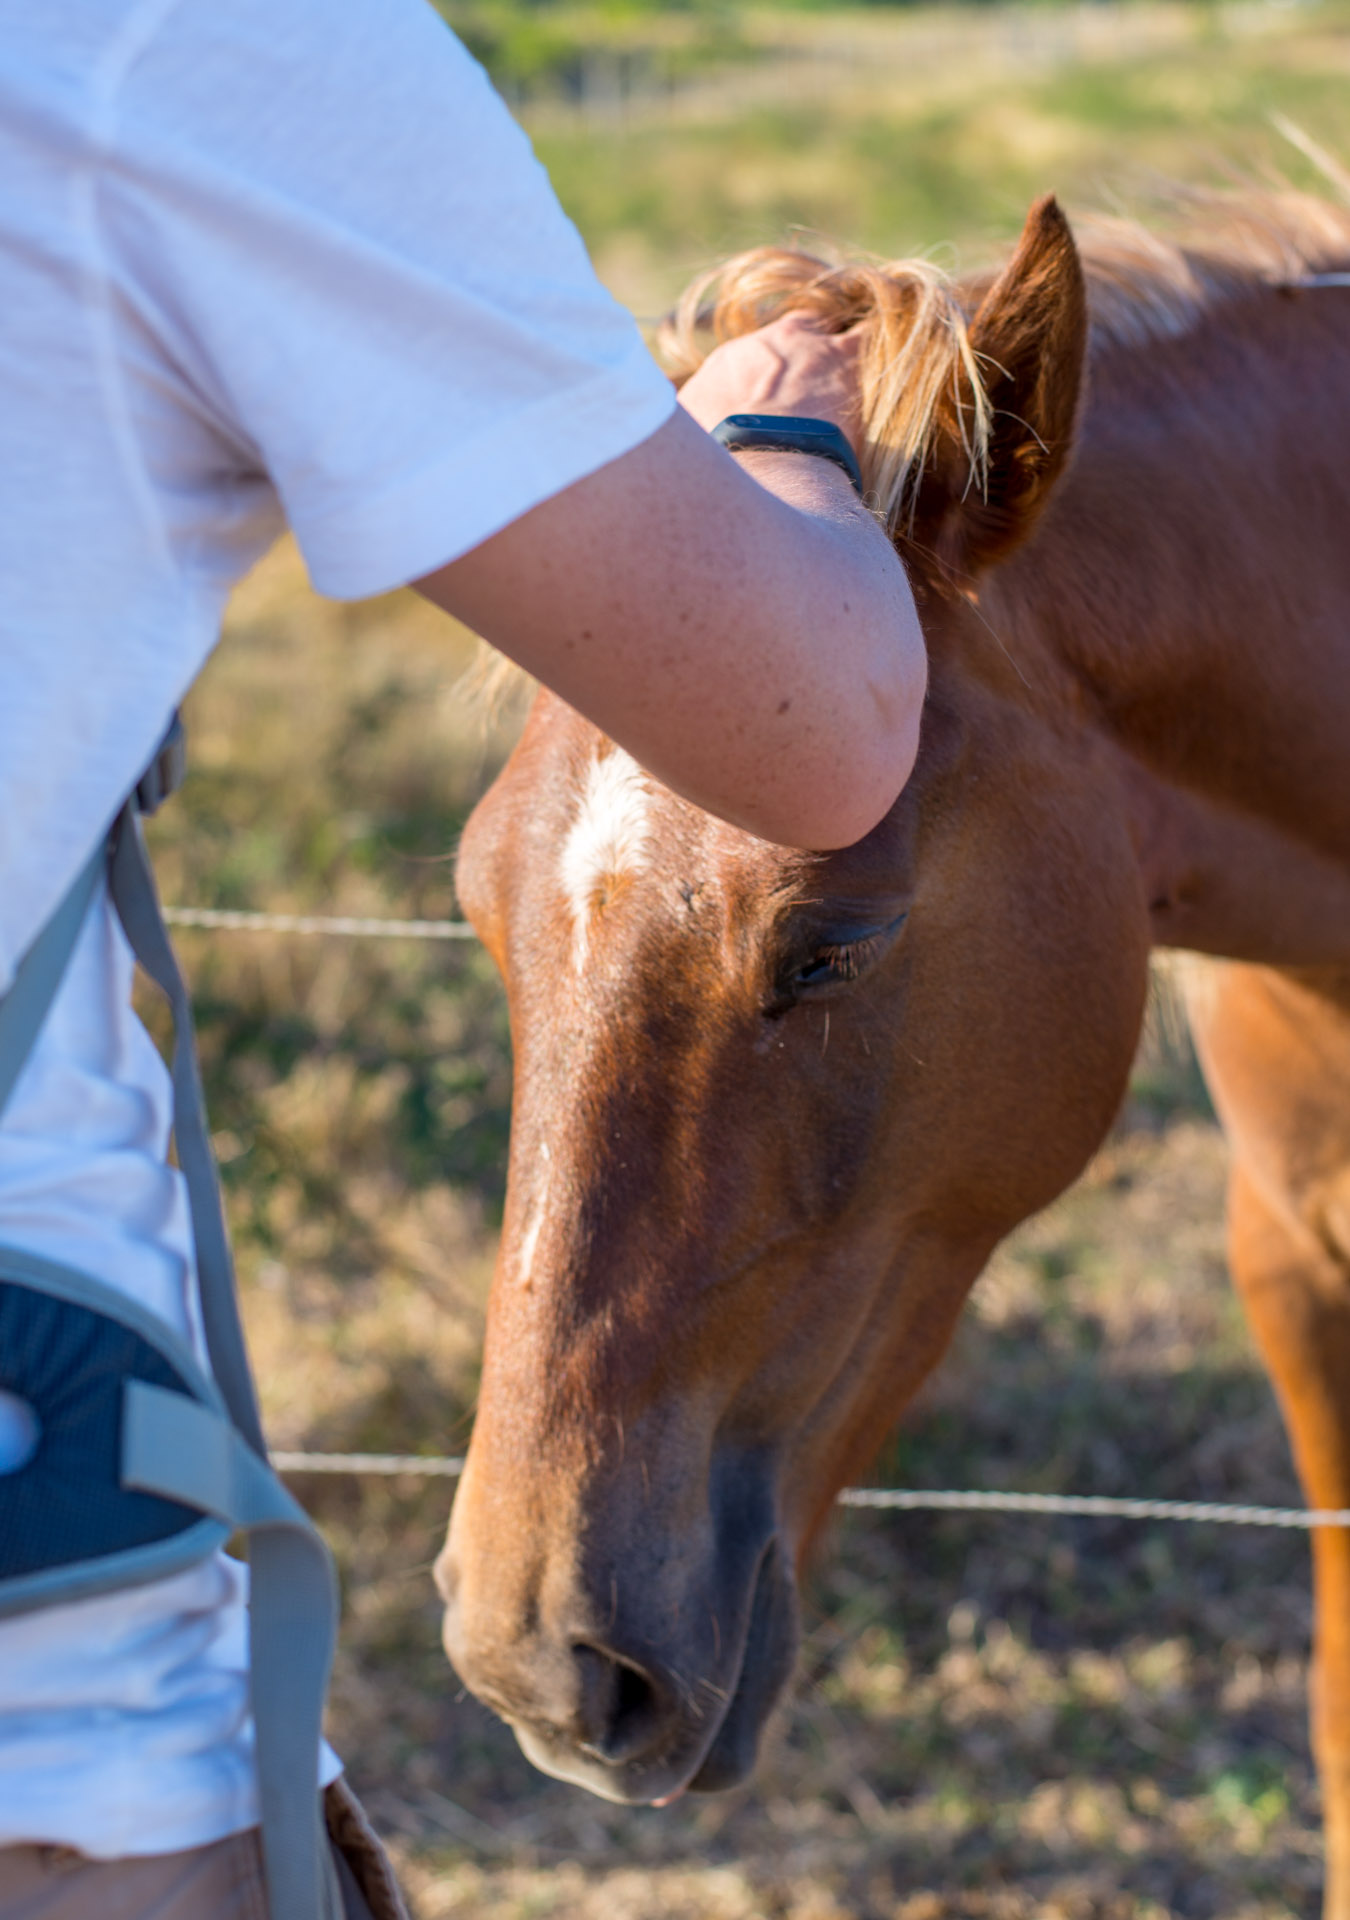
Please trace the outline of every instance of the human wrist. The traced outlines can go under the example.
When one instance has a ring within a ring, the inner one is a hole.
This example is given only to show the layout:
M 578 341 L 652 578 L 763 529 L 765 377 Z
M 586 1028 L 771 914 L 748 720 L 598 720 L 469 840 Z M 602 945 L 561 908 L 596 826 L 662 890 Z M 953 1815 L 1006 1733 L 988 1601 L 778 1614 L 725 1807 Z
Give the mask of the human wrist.
M 829 461 L 787 450 L 759 448 L 735 452 L 732 457 L 748 476 L 783 503 L 810 515 L 836 520 L 860 515 L 871 520 L 844 470 Z

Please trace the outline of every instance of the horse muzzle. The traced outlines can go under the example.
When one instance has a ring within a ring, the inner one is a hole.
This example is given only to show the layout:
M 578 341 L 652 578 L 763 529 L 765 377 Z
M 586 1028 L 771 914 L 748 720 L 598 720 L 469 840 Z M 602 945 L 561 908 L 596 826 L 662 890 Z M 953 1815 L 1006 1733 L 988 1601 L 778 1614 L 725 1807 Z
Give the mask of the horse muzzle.
M 623 1553 L 605 1553 L 593 1527 L 586 1530 L 584 1555 L 570 1541 L 520 1571 L 483 1552 L 472 1530 L 455 1525 L 437 1567 L 437 1581 L 446 1603 L 443 1638 L 451 1662 L 469 1689 L 511 1725 L 527 1758 L 544 1772 L 623 1804 L 664 1802 L 688 1790 L 714 1792 L 735 1786 L 753 1770 L 762 1729 L 792 1670 L 797 1642 L 796 1596 L 790 1557 L 765 1519 L 765 1501 L 727 1500 L 701 1552 L 627 1530 Z

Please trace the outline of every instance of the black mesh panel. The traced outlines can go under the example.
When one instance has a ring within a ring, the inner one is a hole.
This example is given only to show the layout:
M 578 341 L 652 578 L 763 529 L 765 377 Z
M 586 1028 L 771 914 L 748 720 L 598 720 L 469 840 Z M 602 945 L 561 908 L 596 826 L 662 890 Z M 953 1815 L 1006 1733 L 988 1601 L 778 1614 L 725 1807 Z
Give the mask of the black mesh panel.
M 30 1402 L 42 1426 L 36 1453 L 26 1466 L 0 1477 L 0 1580 L 96 1558 L 169 1538 L 201 1520 L 197 1511 L 157 1496 L 125 1490 L 119 1484 L 123 1381 L 134 1377 L 170 1390 L 190 1391 L 176 1369 L 136 1331 L 96 1311 L 0 1276 L 0 1387 Z

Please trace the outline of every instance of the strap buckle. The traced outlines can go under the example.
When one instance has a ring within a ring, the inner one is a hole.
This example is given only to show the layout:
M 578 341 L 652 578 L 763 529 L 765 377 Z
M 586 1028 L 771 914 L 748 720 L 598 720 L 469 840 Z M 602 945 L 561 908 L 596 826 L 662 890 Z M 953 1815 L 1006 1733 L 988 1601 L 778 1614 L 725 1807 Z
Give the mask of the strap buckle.
M 152 760 L 135 787 L 133 798 L 139 814 L 146 817 L 153 815 L 164 802 L 181 787 L 186 773 L 186 734 L 179 714 L 176 710 Z

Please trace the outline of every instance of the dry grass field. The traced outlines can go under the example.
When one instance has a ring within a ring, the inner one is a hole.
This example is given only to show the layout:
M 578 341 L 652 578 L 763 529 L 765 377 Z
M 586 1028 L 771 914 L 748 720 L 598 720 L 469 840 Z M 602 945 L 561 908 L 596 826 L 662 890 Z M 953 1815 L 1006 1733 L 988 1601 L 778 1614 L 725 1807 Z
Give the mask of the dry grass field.
M 663 1811 L 615 1809 L 532 1773 L 503 1729 L 460 1692 L 441 1655 L 430 1569 L 449 1506 L 447 1482 L 296 1480 L 339 1555 L 346 1601 L 332 1734 L 401 1861 L 417 1920 L 1218 1920 L 1282 1920 L 1316 1914 L 1321 1861 L 1303 1715 L 1308 1609 L 1305 1543 L 1280 1533 L 954 1516 L 841 1515 L 812 1576 L 799 1681 L 749 1789 Z M 947 244 L 964 260 L 1011 236 L 1030 195 L 1054 185 L 1079 206 L 1140 189 L 1156 171 L 1212 180 L 1226 165 L 1303 167 L 1267 121 L 1278 110 L 1340 149 L 1350 40 L 1333 8 L 1141 4 L 1137 7 L 753 13 L 740 18 L 736 57 L 661 95 L 530 106 L 539 147 L 612 284 L 646 314 L 719 249 L 806 226 L 888 253 Z M 500 1201 L 511 1082 L 504 1006 L 477 947 L 184 932 L 180 942 L 199 1008 L 212 1108 L 271 1433 L 277 1446 L 442 1453 L 464 1446 Z M 1144 1046 L 1120 1125 L 1081 1184 L 1003 1249 L 977 1290 L 951 1358 L 876 1470 L 878 1482 L 1298 1502 L 1279 1423 L 1223 1274 L 1223 1150 L 1183 1037 L 1159 1030 Z M 166 899 L 204 905 L 438 916 L 455 912 L 450 856 L 463 819 L 507 751 L 518 712 L 486 719 L 456 688 L 474 642 L 407 596 L 342 608 L 309 596 L 295 554 L 283 547 L 238 593 L 224 643 L 190 704 L 193 777 L 154 829 Z

